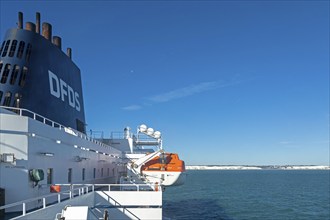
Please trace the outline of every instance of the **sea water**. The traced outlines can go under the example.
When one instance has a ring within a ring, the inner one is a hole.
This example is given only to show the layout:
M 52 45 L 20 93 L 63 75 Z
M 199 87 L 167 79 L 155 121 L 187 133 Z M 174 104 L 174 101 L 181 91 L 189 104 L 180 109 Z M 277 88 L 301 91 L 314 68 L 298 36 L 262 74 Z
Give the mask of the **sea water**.
M 165 219 L 179 220 L 186 219 L 207 219 L 240 220 L 248 219 L 265 220 L 284 220 L 288 219 L 297 220 L 330 220 L 330 170 L 192 170 L 187 172 L 187 178 L 185 184 L 181 186 L 167 188 L 163 194 L 163 215 Z

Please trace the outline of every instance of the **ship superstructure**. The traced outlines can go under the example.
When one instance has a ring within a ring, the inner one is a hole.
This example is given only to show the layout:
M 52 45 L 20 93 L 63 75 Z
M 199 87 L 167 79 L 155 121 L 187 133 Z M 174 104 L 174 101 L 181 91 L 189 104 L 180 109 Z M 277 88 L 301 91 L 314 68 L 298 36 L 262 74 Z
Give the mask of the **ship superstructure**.
M 135 135 L 126 127 L 123 132 L 112 133 L 111 137 L 94 139 L 86 134 L 86 127 L 80 71 L 72 60 L 70 47 L 65 54 L 62 50 L 60 37 L 52 35 L 52 26 L 48 23 L 40 23 L 40 13 L 36 13 L 36 23 L 28 22 L 23 29 L 23 13 L 18 12 L 18 28 L 8 29 L 0 48 L 0 219 L 7 213 L 18 212 L 21 216 L 16 219 L 44 219 L 46 215 L 51 219 L 65 217 L 69 219 L 76 213 L 81 213 L 75 218 L 86 219 L 99 219 L 101 211 L 115 219 L 162 219 L 162 191 L 166 186 L 181 185 L 185 179 L 185 163 L 176 154 L 166 153 L 162 146 L 161 133 L 143 125 L 139 126 Z M 64 208 L 69 205 L 80 206 L 85 203 L 84 208 Z M 44 211 L 32 211 L 41 207 Z M 145 200 L 146 194 L 149 199 Z

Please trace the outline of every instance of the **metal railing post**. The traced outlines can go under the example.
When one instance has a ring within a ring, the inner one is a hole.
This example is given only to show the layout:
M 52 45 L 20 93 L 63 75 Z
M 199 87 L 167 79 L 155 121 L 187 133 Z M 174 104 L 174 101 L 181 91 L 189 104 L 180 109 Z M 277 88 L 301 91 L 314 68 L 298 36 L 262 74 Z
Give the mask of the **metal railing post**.
M 46 198 L 43 198 L 43 209 L 47 208 L 46 207 Z
M 22 210 L 23 208 L 22 212 L 23 210 L 23 216 L 27 215 L 26 214 L 26 204 L 25 203 L 21 204 L 23 205 Z
M 58 203 L 62 202 L 61 201 L 61 197 L 59 192 L 58 197 Z

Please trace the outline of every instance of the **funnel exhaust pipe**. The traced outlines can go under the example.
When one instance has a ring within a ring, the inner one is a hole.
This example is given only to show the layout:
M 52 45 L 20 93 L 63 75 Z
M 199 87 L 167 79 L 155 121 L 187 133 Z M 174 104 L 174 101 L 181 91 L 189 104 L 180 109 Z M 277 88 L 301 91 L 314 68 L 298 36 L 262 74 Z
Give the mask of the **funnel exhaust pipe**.
M 57 36 L 52 36 L 52 27 L 51 23 L 43 22 L 41 26 L 41 16 L 40 12 L 36 12 L 36 21 L 35 23 L 31 22 L 26 22 L 25 25 L 25 29 L 42 35 L 45 38 L 51 42 L 61 50 L 62 48 L 62 41 L 61 37 Z M 18 29 L 23 29 L 23 14 L 22 12 L 18 12 L 18 24 L 17 22 Z M 72 50 L 71 48 L 67 48 L 66 54 L 71 60 L 72 58 Z
M 26 30 L 34 32 L 36 31 L 36 27 L 34 23 L 30 22 L 26 22 Z
M 71 60 L 72 58 L 72 49 L 71 48 L 67 48 L 67 55 Z
M 40 14 L 38 11 L 36 14 L 36 33 L 40 34 Z
M 53 36 L 53 44 L 56 45 L 60 50 L 61 48 L 61 38 L 58 36 Z
M 51 24 L 44 22 L 42 24 L 42 36 L 46 38 L 46 39 L 51 41 L 52 37 L 52 28 Z
M 18 29 L 23 29 L 23 13 L 22 12 L 18 12 Z

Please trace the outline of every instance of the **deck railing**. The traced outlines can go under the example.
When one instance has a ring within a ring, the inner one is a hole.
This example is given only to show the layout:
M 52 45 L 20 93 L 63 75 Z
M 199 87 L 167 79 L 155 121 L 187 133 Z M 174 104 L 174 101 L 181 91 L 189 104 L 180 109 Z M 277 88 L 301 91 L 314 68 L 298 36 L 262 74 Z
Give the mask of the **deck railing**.
M 56 203 L 60 203 L 69 199 L 77 198 L 78 197 L 91 192 L 98 191 L 142 191 L 161 191 L 161 186 L 157 185 L 152 187 L 147 184 L 54 184 L 57 186 L 61 186 L 70 188 L 71 189 L 61 192 L 48 194 L 46 195 L 29 199 L 2 206 L 0 206 L 0 210 L 6 209 L 13 208 L 20 206 L 22 207 L 22 215 L 20 216 L 25 216 L 28 212 L 27 205 L 34 202 L 42 201 L 42 206 L 36 209 L 32 209 L 30 212 L 45 208 Z
M 103 143 L 90 137 L 89 137 L 85 134 L 76 130 L 65 126 L 52 120 L 45 117 L 29 110 L 27 109 L 10 107 L 6 106 L 0 106 L 0 108 L 7 109 L 5 110 L 11 111 L 21 116 L 25 116 L 33 119 L 38 121 L 42 123 L 50 126 L 54 128 L 58 128 L 58 129 L 70 134 L 92 142 L 101 146 L 106 147 L 110 147 L 110 146 Z

